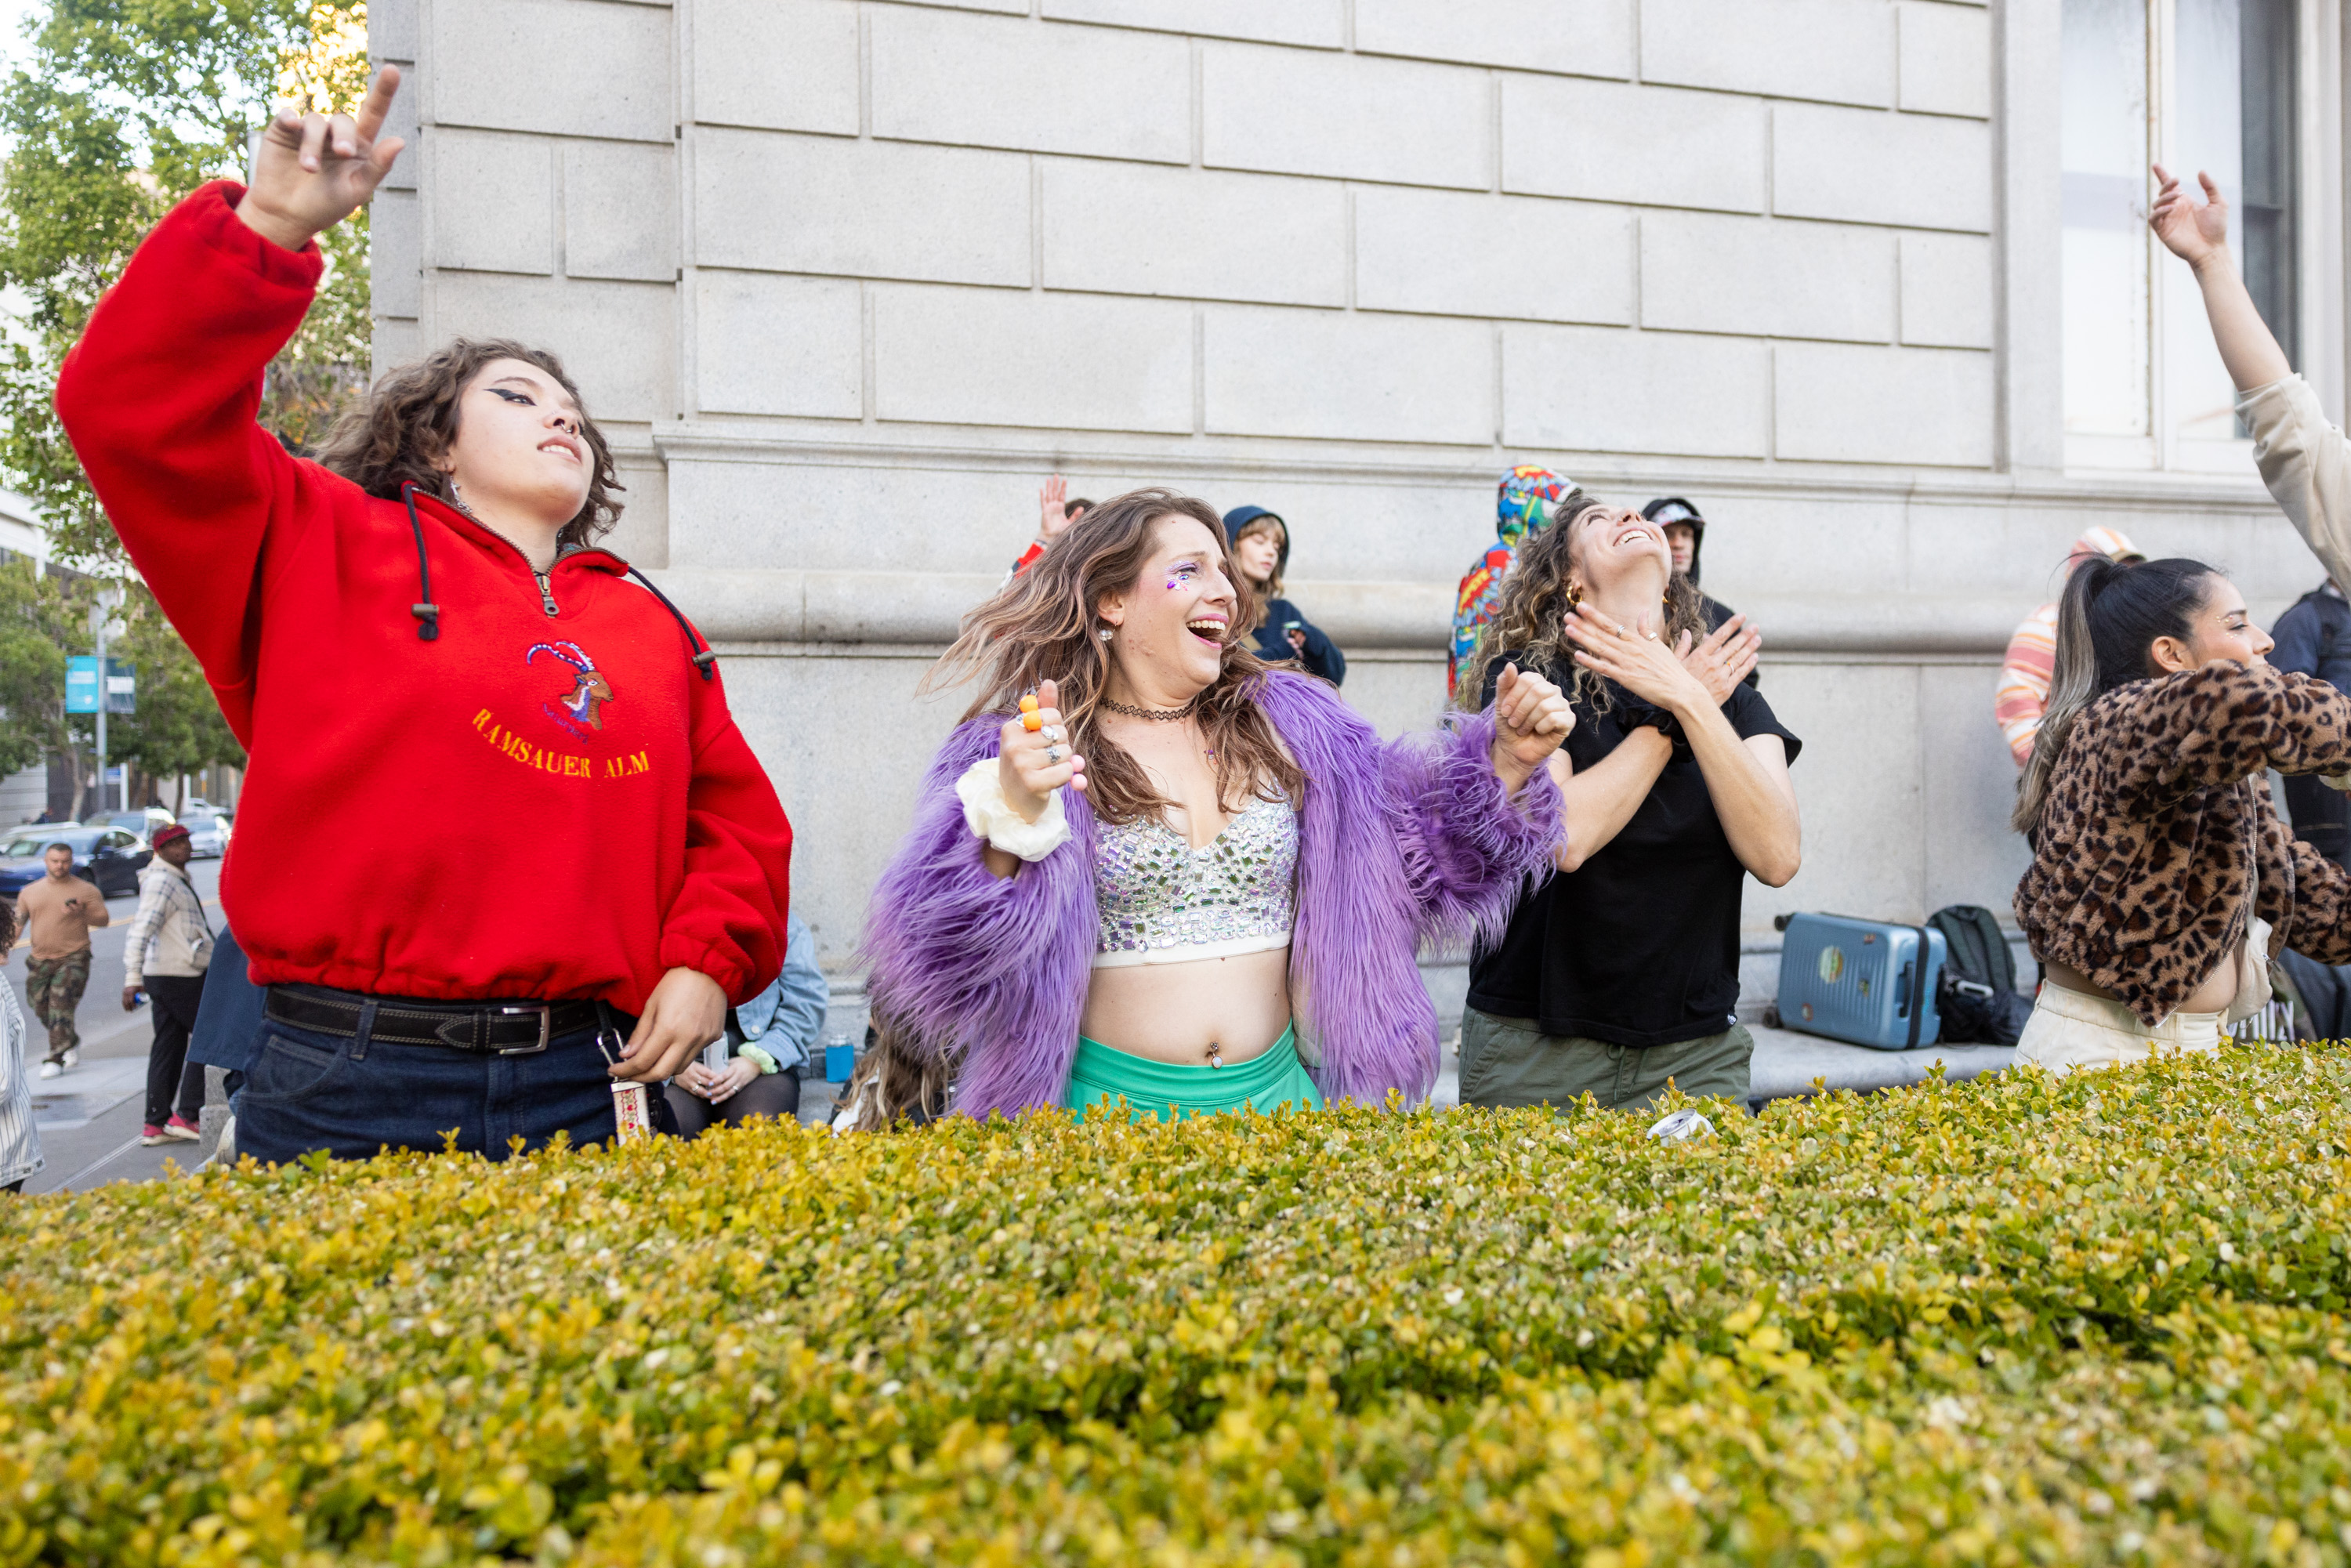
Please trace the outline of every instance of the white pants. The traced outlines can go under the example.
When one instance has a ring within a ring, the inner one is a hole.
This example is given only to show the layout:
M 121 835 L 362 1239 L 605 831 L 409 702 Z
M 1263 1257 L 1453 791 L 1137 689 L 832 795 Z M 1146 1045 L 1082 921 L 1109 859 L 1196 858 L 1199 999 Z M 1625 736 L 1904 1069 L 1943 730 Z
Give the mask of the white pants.
M 2017 1064 L 2032 1063 L 2060 1076 L 2078 1068 L 2143 1061 L 2158 1053 L 2217 1051 L 2224 1014 L 2174 1012 L 2150 1030 L 2123 1003 L 2071 990 L 2045 980 L 2015 1051 Z

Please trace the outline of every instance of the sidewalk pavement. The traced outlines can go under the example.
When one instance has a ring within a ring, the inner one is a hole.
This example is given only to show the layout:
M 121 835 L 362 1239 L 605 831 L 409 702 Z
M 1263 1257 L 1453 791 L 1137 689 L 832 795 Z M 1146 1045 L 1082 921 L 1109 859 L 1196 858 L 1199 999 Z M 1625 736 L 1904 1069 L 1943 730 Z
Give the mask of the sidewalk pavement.
M 88 1188 L 113 1179 L 146 1180 L 164 1174 L 168 1163 L 188 1171 L 209 1156 L 226 1108 L 216 1071 L 208 1072 L 208 1103 L 203 1119 L 204 1141 L 142 1148 L 137 1144 L 143 1117 L 146 1061 L 152 1037 L 152 1005 L 127 1013 L 120 1009 L 125 937 L 138 900 L 129 895 L 107 900 L 111 924 L 92 933 L 93 971 L 76 1019 L 81 1037 L 80 1062 L 57 1079 L 33 1078 L 34 1113 L 46 1164 L 25 1183 L 26 1194 Z M 5 964 L 5 982 L 15 987 L 28 1027 L 27 1072 L 37 1072 L 47 1037 L 23 995 L 26 948 L 21 942 Z M 193 862 L 189 871 L 217 927 L 222 921 L 216 902 L 221 861 Z

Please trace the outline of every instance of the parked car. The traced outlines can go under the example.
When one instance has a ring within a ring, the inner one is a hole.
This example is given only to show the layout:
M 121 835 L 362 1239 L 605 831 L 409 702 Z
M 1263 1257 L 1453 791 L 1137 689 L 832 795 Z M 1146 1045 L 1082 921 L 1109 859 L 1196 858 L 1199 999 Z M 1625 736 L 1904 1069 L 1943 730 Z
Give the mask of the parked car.
M 231 834 L 234 821 L 228 812 L 210 809 L 193 809 L 179 818 L 180 823 L 190 830 L 192 854 L 197 858 L 212 859 L 224 857 Z
M 143 809 L 101 813 L 86 820 L 85 825 L 95 827 L 113 827 L 132 831 L 143 840 L 151 840 L 153 832 L 176 821 L 172 813 L 160 807 L 152 806 Z
M 0 896 L 13 898 L 21 889 L 46 873 L 43 858 L 49 844 L 62 842 L 73 848 L 75 873 L 93 883 L 106 898 L 136 895 L 139 872 L 152 859 L 152 852 L 144 837 L 125 828 L 66 825 L 31 826 L 16 829 L 0 847 Z

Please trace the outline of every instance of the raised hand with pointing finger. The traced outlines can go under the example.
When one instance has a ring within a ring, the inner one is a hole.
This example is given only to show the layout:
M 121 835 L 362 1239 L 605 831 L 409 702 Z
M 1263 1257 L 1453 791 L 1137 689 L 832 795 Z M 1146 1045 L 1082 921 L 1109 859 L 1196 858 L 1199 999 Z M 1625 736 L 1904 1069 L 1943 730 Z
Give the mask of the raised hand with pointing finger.
M 381 135 L 402 78 L 398 67 L 385 66 L 371 86 L 356 116 L 280 110 L 257 141 L 250 184 L 235 213 L 249 228 L 287 249 L 296 251 L 369 202 L 405 144 L 400 138 Z

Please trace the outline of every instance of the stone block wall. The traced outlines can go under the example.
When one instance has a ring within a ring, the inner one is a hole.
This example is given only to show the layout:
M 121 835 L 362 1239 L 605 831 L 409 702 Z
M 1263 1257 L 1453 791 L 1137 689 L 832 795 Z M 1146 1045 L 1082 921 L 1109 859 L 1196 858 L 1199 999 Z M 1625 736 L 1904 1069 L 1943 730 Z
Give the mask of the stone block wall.
M 1946 0 L 377 0 L 373 50 L 414 70 L 403 105 L 422 141 L 377 204 L 378 360 L 387 365 L 460 331 L 522 335 L 562 352 L 626 457 L 630 510 L 613 543 L 664 578 L 720 644 L 733 703 L 800 830 L 794 880 L 829 963 L 847 969 L 867 890 L 906 818 L 914 774 L 962 700 L 914 695 L 926 663 L 1027 541 L 1046 473 L 1094 497 L 1150 482 L 1280 510 L 1293 525 L 1292 596 L 1351 653 L 1346 695 L 1392 734 L 1437 716 L 1452 584 L 1490 535 L 1494 481 L 1515 462 L 1541 462 L 1626 502 L 1681 493 L 1710 515 L 1705 582 L 1766 631 L 1765 693 L 1808 745 L 1795 772 L 1808 823 L 1806 870 L 1786 891 L 1750 890 L 1750 925 L 1793 907 L 1913 917 L 1956 899 L 2004 906 L 2023 855 L 2003 825 L 2013 774 L 1989 716 L 1999 649 L 2085 525 L 2118 525 L 2148 548 L 2223 560 L 2271 613 L 2317 575 L 2251 476 L 2068 475 L 2060 468 L 2055 7 Z M 2339 409 L 2341 346 L 2310 370 Z

